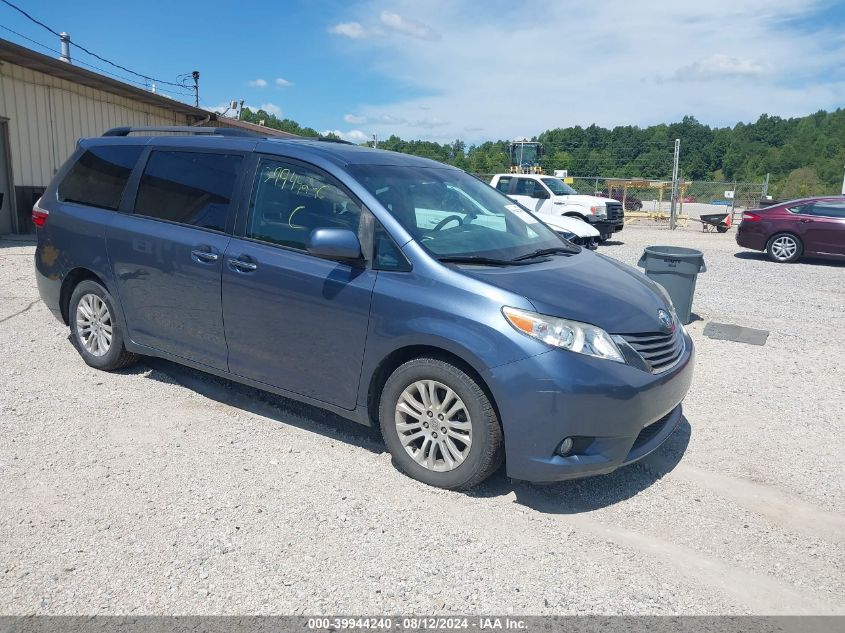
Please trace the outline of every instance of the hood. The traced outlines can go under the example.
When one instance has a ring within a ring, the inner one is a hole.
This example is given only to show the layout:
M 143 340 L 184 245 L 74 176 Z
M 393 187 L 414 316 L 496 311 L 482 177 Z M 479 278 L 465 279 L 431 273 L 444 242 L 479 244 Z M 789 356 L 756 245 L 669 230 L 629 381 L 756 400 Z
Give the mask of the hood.
M 607 203 L 618 204 L 618 201 L 611 199 L 602 197 L 578 194 L 579 195 L 558 195 L 554 196 L 554 199 L 590 207 L 589 206 L 606 205 Z
M 548 261 L 524 266 L 495 267 L 465 266 L 460 268 L 464 274 L 499 288 L 524 296 L 540 313 L 597 325 L 612 334 L 660 332 L 661 328 L 657 317 L 658 309 L 669 309 L 653 282 L 637 270 L 608 257 L 583 249 L 580 253 L 569 257 L 553 256 Z
M 538 214 L 537 217 L 554 230 L 558 231 L 563 230 L 582 238 L 599 237 L 600 235 L 599 231 L 586 222 L 580 219 L 566 216 L 555 216 L 547 214 Z

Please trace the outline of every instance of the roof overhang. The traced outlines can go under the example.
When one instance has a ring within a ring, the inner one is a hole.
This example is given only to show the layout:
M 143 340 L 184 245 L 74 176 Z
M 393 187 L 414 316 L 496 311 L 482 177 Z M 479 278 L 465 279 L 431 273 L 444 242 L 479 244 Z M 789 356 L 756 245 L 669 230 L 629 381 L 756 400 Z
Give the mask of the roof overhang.
M 131 85 L 39 53 L 4 39 L 0 39 L 0 61 L 7 62 L 62 79 L 143 103 L 202 119 L 208 117 L 210 113 L 204 110 L 161 95 Z

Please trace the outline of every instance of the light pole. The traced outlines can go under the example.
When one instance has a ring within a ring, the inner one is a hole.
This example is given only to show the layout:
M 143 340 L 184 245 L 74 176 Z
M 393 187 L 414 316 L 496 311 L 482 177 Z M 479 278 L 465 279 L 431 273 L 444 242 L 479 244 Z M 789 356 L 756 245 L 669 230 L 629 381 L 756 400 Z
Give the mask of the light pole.
M 680 139 L 675 139 L 673 160 L 672 189 L 672 195 L 670 209 L 670 229 L 674 230 L 677 224 L 676 207 L 678 195 L 678 176 Z

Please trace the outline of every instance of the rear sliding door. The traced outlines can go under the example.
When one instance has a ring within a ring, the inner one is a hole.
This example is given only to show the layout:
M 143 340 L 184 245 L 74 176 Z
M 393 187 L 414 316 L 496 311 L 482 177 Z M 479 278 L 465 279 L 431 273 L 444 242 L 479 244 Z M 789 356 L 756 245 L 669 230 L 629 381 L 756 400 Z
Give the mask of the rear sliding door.
M 136 194 L 130 202 L 132 212 L 119 215 L 108 230 L 107 245 L 131 339 L 138 344 L 217 369 L 227 369 L 227 350 L 223 325 L 221 298 L 221 276 L 224 254 L 231 238 L 229 232 L 233 223 L 235 193 L 240 179 L 244 157 L 236 153 L 159 148 L 151 151 L 139 180 Z

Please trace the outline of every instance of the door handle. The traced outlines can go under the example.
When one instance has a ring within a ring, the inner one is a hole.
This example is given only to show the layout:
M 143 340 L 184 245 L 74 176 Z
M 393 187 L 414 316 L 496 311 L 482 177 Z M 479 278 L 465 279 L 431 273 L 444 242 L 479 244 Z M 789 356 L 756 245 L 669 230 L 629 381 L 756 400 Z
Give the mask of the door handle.
M 811 223 L 815 221 L 812 219 L 801 219 L 800 222 L 803 223 Z
M 239 258 L 230 258 L 228 261 L 229 266 L 233 269 L 243 273 L 255 271 L 258 267 L 256 263 Z
M 208 250 L 194 249 L 191 251 L 191 255 L 202 262 L 209 263 L 216 262 L 219 258 L 218 254 Z

